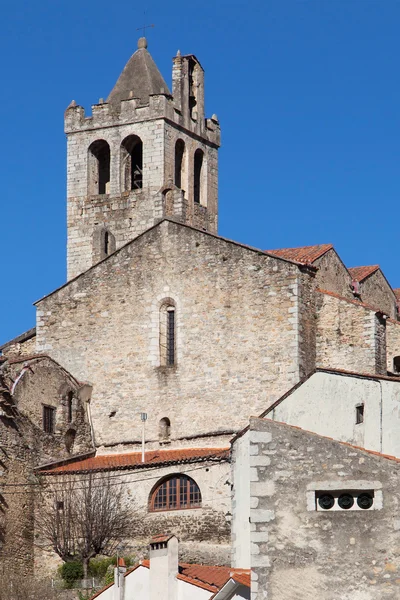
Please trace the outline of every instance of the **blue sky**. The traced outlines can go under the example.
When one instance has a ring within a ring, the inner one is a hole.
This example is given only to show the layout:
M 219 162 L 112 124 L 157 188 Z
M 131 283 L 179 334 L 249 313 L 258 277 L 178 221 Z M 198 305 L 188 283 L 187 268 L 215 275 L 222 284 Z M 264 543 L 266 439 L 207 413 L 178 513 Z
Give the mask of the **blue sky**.
M 87 109 L 101 97 L 107 96 L 128 58 L 135 51 L 140 33 L 135 30 L 145 22 L 157 25 L 147 33 L 149 50 L 169 84 L 171 80 L 171 58 L 178 51 L 196 54 L 206 71 L 206 107 L 208 116 L 215 112 L 221 121 L 223 145 L 220 152 L 220 235 L 265 249 L 332 242 L 348 266 L 379 263 L 394 287 L 400 286 L 397 260 L 400 142 L 400 80 L 398 76 L 400 5 L 399 0 L 203 0 L 201 4 L 148 0 L 145 5 L 126 0 L 89 0 L 79 3 L 62 0 L 4 1 L 2 5 L 2 33 L 0 47 L 2 59 L 1 130 L 1 247 L 0 344 L 35 325 L 33 302 L 65 282 L 66 235 L 64 110 L 73 98 Z

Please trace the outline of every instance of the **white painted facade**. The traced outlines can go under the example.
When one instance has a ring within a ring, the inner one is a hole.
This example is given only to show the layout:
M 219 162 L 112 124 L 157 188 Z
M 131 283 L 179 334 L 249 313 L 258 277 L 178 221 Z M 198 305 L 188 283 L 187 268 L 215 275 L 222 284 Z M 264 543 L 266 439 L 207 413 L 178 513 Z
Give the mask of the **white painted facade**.
M 293 391 L 266 416 L 266 418 L 296 426 L 315 433 L 385 454 L 400 457 L 400 381 L 380 378 L 375 376 L 353 375 L 329 371 L 318 371 Z M 363 423 L 356 424 L 356 410 L 360 405 L 364 406 Z
M 232 567 L 243 568 L 250 568 L 250 525 L 249 521 L 250 509 L 249 448 L 249 432 L 238 438 L 232 446 L 232 476 L 233 480 L 232 513 L 232 523 L 231 527 L 232 543 Z

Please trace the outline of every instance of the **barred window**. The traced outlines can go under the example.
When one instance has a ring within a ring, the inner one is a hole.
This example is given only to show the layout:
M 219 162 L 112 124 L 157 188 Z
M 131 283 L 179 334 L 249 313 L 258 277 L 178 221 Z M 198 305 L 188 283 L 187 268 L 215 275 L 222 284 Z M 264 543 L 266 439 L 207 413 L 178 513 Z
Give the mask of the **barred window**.
M 55 431 L 55 415 L 56 409 L 53 407 L 43 405 L 43 430 L 47 433 L 54 433 Z
M 176 365 L 176 310 L 172 300 L 169 299 L 161 305 L 160 312 L 160 361 L 161 366 L 166 366 L 171 367 Z
M 201 506 L 201 493 L 199 488 L 195 481 L 186 475 L 174 475 L 156 486 L 150 497 L 149 508 L 150 511 L 178 510 L 193 508 L 197 508 Z

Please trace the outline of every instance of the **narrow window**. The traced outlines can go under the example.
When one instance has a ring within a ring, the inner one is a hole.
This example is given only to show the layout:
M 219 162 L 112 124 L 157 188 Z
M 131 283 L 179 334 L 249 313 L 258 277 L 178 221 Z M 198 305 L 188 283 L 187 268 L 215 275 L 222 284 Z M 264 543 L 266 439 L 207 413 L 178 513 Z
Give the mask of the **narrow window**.
M 141 139 L 135 135 L 130 135 L 121 143 L 121 187 L 123 191 L 129 191 L 143 188 L 143 145 Z
M 176 142 L 175 149 L 175 184 L 179 189 L 184 189 L 185 185 L 184 178 L 185 180 L 184 165 L 185 146 L 184 141 L 180 139 Z
M 88 153 L 88 193 L 91 195 L 104 194 L 109 193 L 110 173 L 110 148 L 108 144 L 105 140 L 97 140 L 90 145 Z
M 175 311 L 173 307 L 169 307 L 167 310 L 167 364 L 171 366 L 175 364 Z
M 160 419 L 159 426 L 159 439 L 164 442 L 169 440 L 170 439 L 171 431 L 171 426 L 170 421 L 167 417 Z
M 364 422 L 364 404 L 360 404 L 362 405 L 356 406 L 356 424 L 360 424 Z
M 150 511 L 179 510 L 193 508 L 197 508 L 201 506 L 201 493 L 196 481 L 185 475 L 174 475 L 165 480 L 161 483 L 157 485 L 150 496 L 149 507 Z
M 65 435 L 65 446 L 68 453 L 71 453 L 74 445 L 76 433 L 74 429 L 69 429 Z
M 67 396 L 67 422 L 70 423 L 72 422 L 73 412 L 73 393 L 74 392 L 70 391 Z
M 106 231 L 104 237 L 104 251 L 105 255 L 108 255 L 109 253 L 109 235 L 108 231 Z
M 97 248 L 97 253 L 98 259 L 102 260 L 114 252 L 116 248 L 116 243 L 115 236 L 107 229 L 103 228 L 103 229 L 97 232 L 94 239 L 94 243 Z
M 395 373 L 400 373 L 400 356 L 395 356 L 393 360 L 393 369 Z
M 55 413 L 56 409 L 53 407 L 43 405 L 43 430 L 47 433 L 51 433 L 52 435 L 55 431 Z
M 166 302 L 161 305 L 160 310 L 160 329 L 159 333 L 160 353 L 160 366 L 174 366 L 176 363 L 176 312 L 175 307 L 169 298 Z
M 203 192 L 202 185 L 203 155 L 204 155 L 201 149 L 197 149 L 194 156 L 194 202 L 199 205 L 201 202 Z

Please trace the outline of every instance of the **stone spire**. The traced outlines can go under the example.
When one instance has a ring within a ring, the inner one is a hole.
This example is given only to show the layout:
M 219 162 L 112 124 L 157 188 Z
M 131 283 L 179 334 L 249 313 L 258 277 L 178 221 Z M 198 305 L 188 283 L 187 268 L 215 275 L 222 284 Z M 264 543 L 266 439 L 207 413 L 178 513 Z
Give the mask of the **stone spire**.
M 147 39 L 143 37 L 138 40 L 138 49 L 131 57 L 123 70 L 106 101 L 112 104 L 117 104 L 132 97 L 139 98 L 142 105 L 149 103 L 149 96 L 153 94 L 158 94 L 162 93 L 170 95 L 170 92 L 164 79 L 147 49 Z

